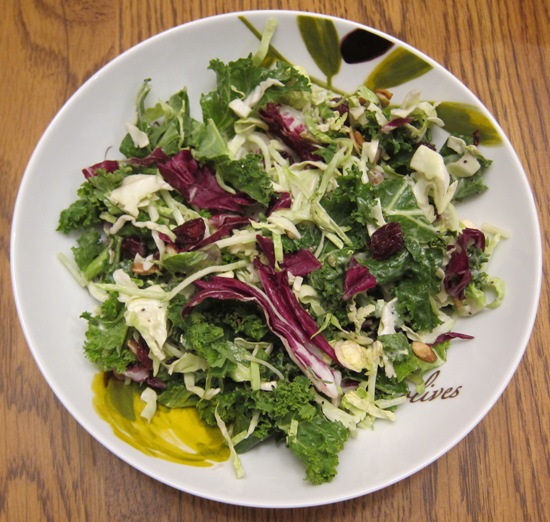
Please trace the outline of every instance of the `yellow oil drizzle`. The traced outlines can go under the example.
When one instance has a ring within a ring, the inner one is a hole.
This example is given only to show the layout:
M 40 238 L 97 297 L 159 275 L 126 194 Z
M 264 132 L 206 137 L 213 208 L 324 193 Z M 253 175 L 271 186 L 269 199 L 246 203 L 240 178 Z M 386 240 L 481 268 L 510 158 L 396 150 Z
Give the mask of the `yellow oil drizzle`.
M 222 436 L 218 429 L 208 427 L 201 421 L 195 408 L 176 408 L 172 409 L 159 405 L 150 423 L 139 414 L 144 406 L 135 387 L 125 385 L 124 383 L 100 373 L 94 377 L 92 386 L 94 393 L 93 404 L 97 412 L 111 427 L 116 436 L 145 454 L 182 464 L 200 467 L 212 466 L 214 462 L 222 462 L 227 460 L 230 454 Z

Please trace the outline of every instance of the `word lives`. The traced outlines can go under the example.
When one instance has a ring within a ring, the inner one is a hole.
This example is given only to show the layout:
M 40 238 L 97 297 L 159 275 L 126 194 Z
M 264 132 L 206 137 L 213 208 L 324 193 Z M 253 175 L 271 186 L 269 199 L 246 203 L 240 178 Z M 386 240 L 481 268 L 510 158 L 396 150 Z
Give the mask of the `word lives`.
M 411 403 L 422 402 L 427 402 L 439 399 L 443 400 L 456 398 L 460 393 L 462 386 L 452 387 L 437 387 L 436 382 L 440 375 L 440 370 L 437 370 L 426 379 L 424 391 L 422 394 L 410 392 L 406 395 Z

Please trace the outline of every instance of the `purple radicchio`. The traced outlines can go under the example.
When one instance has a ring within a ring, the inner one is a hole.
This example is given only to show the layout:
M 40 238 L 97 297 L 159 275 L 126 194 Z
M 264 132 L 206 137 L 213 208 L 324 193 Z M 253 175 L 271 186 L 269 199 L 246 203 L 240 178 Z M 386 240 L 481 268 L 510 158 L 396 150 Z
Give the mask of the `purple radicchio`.
M 86 179 L 96 176 L 99 170 L 104 170 L 110 173 L 119 169 L 121 164 L 123 165 L 127 164 L 136 167 L 148 167 L 156 163 L 165 163 L 171 158 L 159 147 L 153 150 L 150 154 L 142 158 L 134 157 L 119 161 L 115 160 L 105 160 L 82 169 L 82 171 Z
M 229 211 L 243 214 L 246 208 L 254 203 L 249 197 L 243 194 L 232 194 L 226 191 L 218 184 L 214 172 L 206 165 L 201 166 L 195 159 L 190 150 L 182 150 L 164 163 L 158 163 L 158 168 L 164 180 L 180 193 L 190 204 L 201 209 L 221 211 Z
M 263 236 L 258 234 L 256 238 L 257 243 L 269 264 L 269 265 L 274 267 L 276 263 L 275 253 L 274 249 L 274 245 L 272 239 Z
M 214 230 L 210 235 L 206 235 L 206 224 L 203 218 L 198 218 L 185 222 L 172 230 L 176 237 L 174 241 L 165 234 L 159 232 L 159 238 L 168 245 L 176 252 L 182 252 L 199 250 L 231 234 L 233 230 L 240 228 L 249 224 L 250 219 L 243 216 L 232 214 L 217 214 L 208 219 Z
M 85 168 L 82 171 L 86 179 L 96 176 L 99 170 L 104 170 L 107 172 L 113 172 L 119 169 L 119 162 L 114 160 L 105 160 Z
M 462 300 L 465 298 L 465 290 L 473 278 L 471 270 L 467 250 L 471 245 L 483 251 L 485 248 L 485 236 L 480 230 L 469 228 L 465 228 L 458 236 L 448 263 L 445 268 L 444 285 L 445 289 L 449 296 Z
M 216 276 L 212 277 L 207 281 L 199 280 L 194 283 L 198 290 L 187 304 L 182 313 L 187 314 L 194 307 L 208 298 L 254 302 L 260 306 L 264 313 L 269 327 L 273 333 L 279 337 L 290 357 L 297 365 L 312 381 L 317 390 L 332 398 L 337 398 L 340 394 L 341 373 L 331 368 L 318 348 L 322 336 L 319 334 L 312 337 L 297 319 L 294 311 L 288 308 L 286 299 L 278 283 L 285 283 L 286 272 L 280 272 L 284 276 L 274 277 L 274 271 L 263 264 L 264 270 L 260 267 L 261 278 L 267 286 L 266 292 L 238 280 Z M 332 350 L 327 341 L 323 338 L 328 347 Z
M 129 365 L 121 375 L 135 382 L 140 383 L 145 383 L 153 388 L 160 389 L 166 388 L 166 383 L 157 377 L 153 375 L 153 363 L 149 356 L 149 349 L 145 341 L 141 338 L 137 341 L 132 339 L 128 341 L 128 347 L 136 357 L 137 362 Z
M 381 128 L 381 132 L 386 134 L 389 133 L 395 129 L 401 127 L 410 123 L 415 120 L 410 117 L 400 118 L 396 118 L 392 120 L 387 123 Z
M 474 337 L 470 335 L 456 332 L 449 332 L 441 334 L 434 340 L 434 342 L 430 344 L 432 345 L 436 345 L 443 342 L 457 338 L 467 340 L 473 339 Z
M 322 267 L 322 263 L 318 260 L 312 252 L 306 249 L 302 249 L 297 252 L 286 254 L 281 266 L 294 276 L 303 277 Z
M 297 329 L 303 330 L 310 340 L 312 344 L 327 355 L 333 360 L 337 360 L 334 350 L 322 335 L 318 333 L 319 327 L 315 321 L 300 304 L 289 286 L 288 278 L 288 274 L 286 270 L 277 271 L 272 267 L 263 264 L 256 258 L 254 264 L 265 292 L 273 303 L 278 303 L 277 308 L 284 313 L 287 320 Z
M 170 158 L 160 147 L 156 147 L 151 153 L 146 156 L 142 158 L 133 157 L 126 160 L 126 163 L 136 167 L 147 167 L 152 165 L 156 163 L 166 163 Z
M 304 120 L 303 114 L 288 106 L 269 103 L 260 112 L 261 118 L 268 124 L 270 132 L 281 139 L 287 146 L 294 150 L 302 161 L 317 161 L 321 158 L 315 154 L 317 146 L 306 138 L 307 127 Z
M 290 209 L 292 200 L 290 192 L 282 192 L 277 198 L 273 200 L 268 209 L 266 213 L 267 216 L 271 215 L 274 211 L 281 209 Z
M 344 277 L 344 292 L 343 299 L 348 300 L 355 295 L 361 292 L 363 292 L 375 287 L 377 284 L 375 277 L 370 272 L 366 266 L 360 264 L 356 259 L 352 257 Z
M 285 269 L 294 276 L 298 277 L 302 277 L 322 267 L 322 263 L 315 257 L 313 253 L 306 249 L 302 249 L 296 252 L 284 255 L 283 261 L 280 265 L 281 268 Z M 271 267 L 275 267 L 276 263 L 273 240 L 257 234 L 256 238 L 259 246 Z

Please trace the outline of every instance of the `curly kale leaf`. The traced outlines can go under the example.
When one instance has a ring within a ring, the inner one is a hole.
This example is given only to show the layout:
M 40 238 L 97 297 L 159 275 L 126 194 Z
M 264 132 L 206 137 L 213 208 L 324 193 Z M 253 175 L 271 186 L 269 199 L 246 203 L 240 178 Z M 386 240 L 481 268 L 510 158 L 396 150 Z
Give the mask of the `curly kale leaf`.
M 316 291 L 320 296 L 323 303 L 337 318 L 342 326 L 349 324 L 346 302 L 343 299 L 346 267 L 353 252 L 351 249 L 333 250 L 324 258 L 322 267 L 308 275 L 307 281 Z
M 222 135 L 230 137 L 234 134 L 233 124 L 238 118 L 229 105 L 232 100 L 245 97 L 257 86 L 263 81 L 272 78 L 280 81 L 283 86 L 273 86 L 266 91 L 257 105 L 259 109 L 269 102 L 279 102 L 294 92 L 310 90 L 308 79 L 295 68 L 286 63 L 278 62 L 273 69 L 256 66 L 251 55 L 232 62 L 224 63 L 217 59 L 211 61 L 209 67 L 216 74 L 217 82 L 216 89 L 201 96 L 201 107 L 204 121 L 212 120 Z
M 215 161 L 216 171 L 226 182 L 237 190 L 243 192 L 263 205 L 267 207 L 273 195 L 273 185 L 263 166 L 263 156 L 256 154 L 249 154 L 241 159 L 231 160 L 227 155 Z
M 291 381 L 279 381 L 277 385 L 273 391 L 269 393 L 258 393 L 256 396 L 256 408 L 263 413 L 269 416 L 277 426 L 284 426 L 289 424 L 292 418 L 296 416 L 301 419 L 306 419 L 311 418 L 316 414 L 317 410 L 312 403 L 314 397 L 313 388 L 310 380 L 304 376 L 300 376 Z
M 292 452 L 306 466 L 306 479 L 313 484 L 319 484 L 330 482 L 336 474 L 339 461 L 339 454 L 349 436 L 349 430 L 339 422 L 332 422 L 320 415 L 312 418 L 295 422 L 291 425 L 287 439 L 288 446 Z
M 121 305 L 117 300 L 117 296 L 114 292 L 102 305 L 98 315 L 93 315 L 86 311 L 80 316 L 88 321 L 88 327 L 85 335 L 84 350 L 86 357 L 102 371 L 114 371 L 121 374 L 132 363 L 136 362 L 136 357 L 126 346 L 128 327 L 125 322 Z
M 100 224 L 102 221 L 100 217 L 101 213 L 113 208 L 105 196 L 120 185 L 124 177 L 129 173 L 130 169 L 126 167 L 108 173 L 105 169 L 98 169 L 95 175 L 86 180 L 79 188 L 77 192 L 78 199 L 73 202 L 68 208 L 63 210 L 60 215 L 57 230 L 63 233 L 89 228 Z
M 197 312 L 193 312 L 185 317 L 184 322 L 184 326 L 186 343 L 186 348 L 193 351 L 198 355 L 204 358 L 208 363 L 211 375 L 217 377 L 223 377 L 238 364 L 246 361 L 245 357 L 249 353 L 244 349 L 240 348 L 227 338 L 224 329 L 221 327 L 210 323 L 203 313 Z

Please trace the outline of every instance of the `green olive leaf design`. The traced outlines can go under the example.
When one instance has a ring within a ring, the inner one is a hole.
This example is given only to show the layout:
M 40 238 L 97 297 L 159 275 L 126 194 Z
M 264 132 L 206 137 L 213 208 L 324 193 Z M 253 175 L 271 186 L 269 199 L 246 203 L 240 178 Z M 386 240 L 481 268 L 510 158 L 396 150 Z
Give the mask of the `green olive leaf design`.
M 375 67 L 365 82 L 365 84 L 370 90 L 379 89 L 385 89 L 397 86 L 426 74 L 432 69 L 431 65 L 417 55 L 400 46 L 391 53 Z
M 478 134 L 480 144 L 494 146 L 502 143 L 502 137 L 498 131 L 486 115 L 481 112 L 477 107 L 467 104 L 455 102 L 441 102 L 437 107 L 437 114 L 445 124 L 445 130 L 453 134 L 457 134 L 465 136 L 471 136 L 474 132 Z
M 134 407 L 134 386 L 129 386 L 121 384 L 113 379 L 109 379 L 106 397 L 106 402 L 122 415 L 125 418 L 133 422 L 136 419 Z
M 298 15 L 297 20 L 299 31 L 309 53 L 317 66 L 326 77 L 329 87 L 332 83 L 332 78 L 339 72 L 342 59 L 340 52 L 340 46 L 338 34 L 333 20 L 318 17 L 303 15 Z

